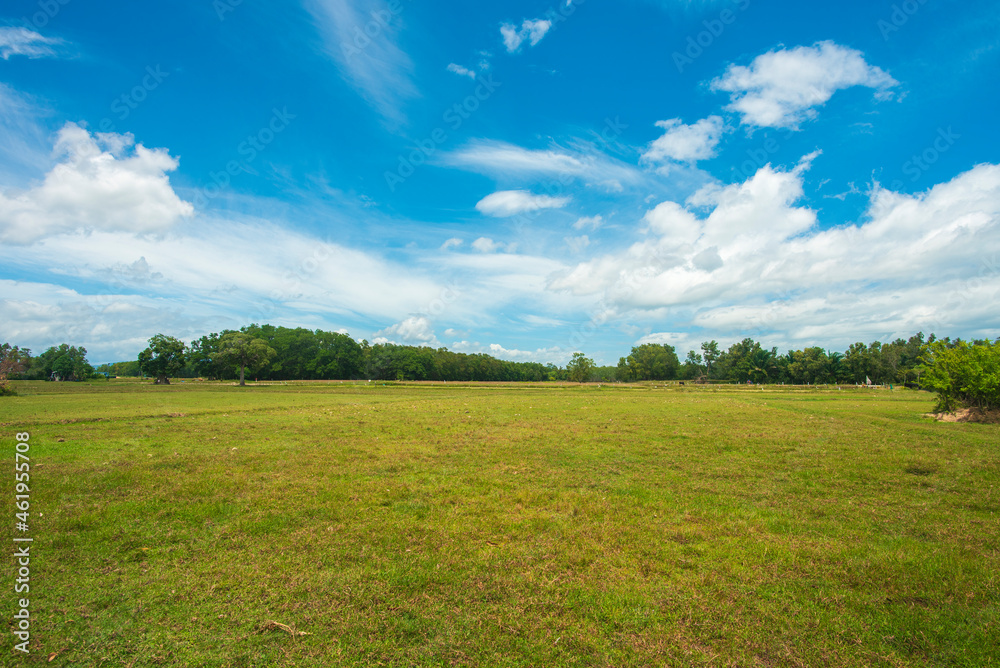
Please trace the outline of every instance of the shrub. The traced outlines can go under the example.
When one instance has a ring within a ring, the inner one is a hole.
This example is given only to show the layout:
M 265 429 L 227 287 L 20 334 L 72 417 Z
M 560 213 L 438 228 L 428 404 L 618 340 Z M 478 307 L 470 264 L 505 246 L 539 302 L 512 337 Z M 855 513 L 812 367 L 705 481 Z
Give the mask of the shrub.
M 1000 408 L 1000 338 L 993 343 L 981 342 L 970 344 L 960 340 L 956 342 L 936 341 L 925 348 L 924 359 L 926 373 L 922 378 L 923 386 L 938 393 L 938 411 L 952 411 L 961 407 L 974 407 L 985 410 Z

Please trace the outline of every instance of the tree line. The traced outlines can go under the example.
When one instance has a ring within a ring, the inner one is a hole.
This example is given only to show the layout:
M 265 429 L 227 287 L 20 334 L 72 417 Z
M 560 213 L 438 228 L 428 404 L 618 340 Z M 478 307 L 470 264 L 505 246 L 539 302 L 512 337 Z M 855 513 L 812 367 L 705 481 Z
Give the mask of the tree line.
M 672 345 L 651 343 L 636 346 L 614 366 L 599 366 L 579 351 L 565 367 L 534 362 L 513 362 L 482 354 L 467 354 L 437 348 L 357 341 L 343 333 L 255 324 L 206 335 L 188 343 L 162 334 L 155 335 L 137 359 L 93 367 L 86 361 L 86 348 L 62 344 L 32 358 L 30 351 L 3 344 L 0 362 L 7 364 L 6 375 L 12 378 L 82 380 L 94 375 L 149 376 L 163 383 L 175 378 L 241 379 L 248 373 L 258 380 L 403 380 L 535 382 L 550 381 L 681 381 L 790 384 L 919 384 L 925 379 L 929 361 L 945 357 L 944 351 L 962 348 L 984 350 L 996 345 L 984 340 L 965 341 L 924 337 L 923 333 L 889 342 L 853 343 L 844 353 L 812 347 L 780 353 L 748 337 L 723 350 L 715 340 L 705 342 L 681 361 Z

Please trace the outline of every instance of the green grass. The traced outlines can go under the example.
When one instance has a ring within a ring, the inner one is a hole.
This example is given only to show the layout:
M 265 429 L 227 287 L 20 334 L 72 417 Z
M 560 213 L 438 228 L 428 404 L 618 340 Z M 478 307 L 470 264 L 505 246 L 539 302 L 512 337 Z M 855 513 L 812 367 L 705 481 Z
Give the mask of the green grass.
M 4 649 L 5 665 L 102 666 L 472 666 L 988 666 L 1000 660 L 1000 426 L 937 423 L 921 416 L 933 407 L 932 396 L 919 392 L 725 387 L 290 384 L 255 388 L 190 382 L 166 387 L 113 382 L 93 385 L 18 383 L 19 396 L 0 400 L 0 437 L 12 468 L 15 431 L 32 433 L 32 656 Z M 12 560 L 0 567 L 0 589 L 13 592 Z M 12 476 L 1 489 L 12 508 Z M 308 635 L 291 635 L 271 621 Z

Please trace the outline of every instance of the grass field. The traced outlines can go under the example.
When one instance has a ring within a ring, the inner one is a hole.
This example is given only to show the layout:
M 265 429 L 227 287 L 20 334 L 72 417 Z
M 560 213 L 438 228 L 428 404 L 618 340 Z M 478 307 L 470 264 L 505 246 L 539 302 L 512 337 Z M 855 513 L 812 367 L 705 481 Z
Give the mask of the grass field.
M 31 433 L 31 656 L 15 652 L 8 632 L 3 665 L 104 666 L 860 666 L 986 666 L 1000 663 L 1000 425 L 937 423 L 921 416 L 933 407 L 932 396 L 920 392 L 726 387 L 293 384 L 259 387 L 188 383 L 162 387 L 115 381 L 99 384 L 18 383 L 19 397 L 0 399 L 0 439 L 12 470 L 15 432 Z M 13 630 L 15 562 L 6 558 L 0 572 L 6 625 Z M 13 476 L 7 475 L 1 488 L 11 516 L 15 513 Z M 3 539 L 12 546 L 12 516 Z

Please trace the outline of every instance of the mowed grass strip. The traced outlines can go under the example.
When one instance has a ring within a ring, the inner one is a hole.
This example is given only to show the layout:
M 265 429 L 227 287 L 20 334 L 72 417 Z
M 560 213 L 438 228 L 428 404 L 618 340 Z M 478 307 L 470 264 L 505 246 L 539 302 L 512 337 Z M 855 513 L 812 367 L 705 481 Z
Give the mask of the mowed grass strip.
M 30 431 L 32 463 L 32 661 L 48 665 L 307 666 L 347 665 L 632 666 L 992 665 L 1000 659 L 1000 429 L 995 425 L 941 424 L 922 417 L 934 405 L 930 395 L 908 391 L 610 386 L 479 386 L 315 384 L 237 388 L 226 385 L 26 384 L 0 407 L 8 454 L 16 431 Z M 13 570 L 6 568 L 0 586 L 12 592 Z

